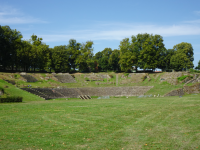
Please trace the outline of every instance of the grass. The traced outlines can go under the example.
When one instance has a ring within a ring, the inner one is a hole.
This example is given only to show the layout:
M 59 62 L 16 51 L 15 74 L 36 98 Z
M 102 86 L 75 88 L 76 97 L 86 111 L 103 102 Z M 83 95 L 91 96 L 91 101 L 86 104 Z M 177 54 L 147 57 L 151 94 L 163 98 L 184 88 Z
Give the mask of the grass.
M 188 95 L 181 98 L 177 97 L 141 98 L 132 97 L 130 98 L 119 98 L 82 100 L 78 99 L 47 101 L 30 101 L 19 103 L 0 104 L 0 128 L 3 129 L 0 133 L 0 149 L 84 149 L 154 149 L 199 149 L 200 141 L 200 111 L 199 107 L 200 105 L 199 94 L 197 95 Z
M 4 88 L 4 92 L 5 92 L 3 96 L 1 97 L 12 96 L 19 96 L 23 97 L 23 101 L 43 101 L 45 100 L 33 94 L 31 94 L 27 92 L 15 87 L 15 86 L 11 84 L 6 82 L 6 81 L 0 79 L 0 87 Z

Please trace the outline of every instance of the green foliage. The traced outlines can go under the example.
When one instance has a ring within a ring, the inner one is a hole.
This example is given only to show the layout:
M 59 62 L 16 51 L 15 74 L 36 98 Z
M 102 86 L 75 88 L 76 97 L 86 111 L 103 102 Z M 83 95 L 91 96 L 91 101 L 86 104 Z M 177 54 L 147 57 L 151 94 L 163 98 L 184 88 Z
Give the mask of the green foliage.
M 120 50 L 120 58 L 119 62 L 121 70 L 127 72 L 129 72 L 132 68 L 134 64 L 135 55 L 133 55 L 133 52 L 130 41 L 129 42 L 129 38 L 126 38 L 121 41 L 119 46 Z
M 196 70 L 192 68 L 191 67 L 189 71 L 191 72 L 189 73 L 200 73 L 200 71 L 198 70 Z
M 120 57 L 119 58 L 120 54 L 120 51 L 116 49 L 114 49 L 111 54 L 108 61 L 109 61 L 110 66 L 112 70 L 116 71 L 120 71 L 120 67 L 119 63 Z
M 186 75 L 176 78 L 180 81 L 183 81 L 185 78 L 190 77 L 192 78 L 192 76 Z
M 200 70 L 200 61 L 199 59 L 198 66 L 197 66 L 194 68 Z
M 75 62 L 79 69 L 79 71 L 86 72 L 88 72 L 94 70 L 95 66 L 95 62 L 93 58 L 93 47 L 92 49 L 93 42 L 91 41 L 87 41 L 86 43 L 81 45 L 80 53 L 79 54 Z
M 125 73 L 124 76 L 127 77 L 129 76 L 129 73 Z
M 70 58 L 69 56 L 69 60 L 71 67 L 71 69 L 72 67 L 74 71 L 77 66 L 76 62 L 78 58 L 78 56 L 79 56 L 81 52 L 80 53 L 81 47 L 82 46 L 79 42 L 78 44 L 75 39 L 71 39 L 70 38 L 69 43 L 67 46 L 69 52 Z
M 191 44 L 189 43 L 183 42 L 181 43 L 180 43 L 174 46 L 173 48 L 175 52 L 175 53 L 171 58 L 170 63 L 173 69 L 175 69 L 177 71 L 181 71 L 182 69 L 186 70 L 187 69 L 193 68 L 194 67 L 193 60 L 194 60 L 193 53 L 194 55 L 193 50 L 193 48 Z
M 57 72 L 69 72 L 71 68 L 70 61 L 70 53 L 66 45 L 63 45 L 59 46 L 55 46 L 51 51 L 51 68 Z
M 144 34 L 139 34 L 136 36 L 132 36 L 132 40 L 130 43 L 129 38 L 126 38 L 121 41 L 119 46 L 120 50 L 120 58 L 119 62 L 120 66 L 123 71 L 127 72 L 132 69 L 133 66 L 135 66 L 136 71 L 138 66 L 139 67 L 145 69 L 154 69 L 158 67 L 159 66 L 163 65 L 163 63 L 162 61 L 164 57 L 165 56 L 161 57 L 162 55 L 160 54 L 164 53 L 165 49 L 162 36 L 158 35 L 150 35 L 146 33 Z
M 165 49 L 163 42 L 163 40 L 162 36 L 158 35 L 148 35 L 148 36 L 145 40 L 142 46 L 142 49 L 139 56 L 139 62 L 141 62 L 143 67 L 141 68 L 146 69 L 154 69 L 158 67 L 160 65 L 161 61 L 161 54 Z
M 15 79 L 21 78 L 20 77 L 20 75 L 18 74 L 16 74 L 14 75 Z
M 0 98 L 0 103 L 5 103 L 18 102 L 22 102 L 23 98 L 24 97 L 16 96 L 9 96 L 5 98 Z
M 168 49 L 168 50 L 164 48 L 164 49 L 161 53 L 160 58 L 159 62 L 160 60 L 160 65 L 159 63 L 158 68 L 162 69 L 162 71 L 171 72 L 173 72 L 171 70 L 173 69 L 171 64 L 170 63 L 171 57 L 175 54 L 175 50 L 171 49 Z
M 160 68 L 164 70 L 170 69 L 174 69 L 178 71 L 182 70 L 186 70 L 194 67 L 193 61 L 194 59 L 193 46 L 189 43 L 183 42 L 176 45 L 171 49 L 167 50 L 164 46 L 163 39 L 161 35 L 139 34 L 131 37 L 131 41 L 129 38 L 122 39 L 119 46 L 119 50 L 113 50 L 110 48 L 106 48 L 102 51 L 97 53 L 93 56 L 93 41 L 88 41 L 82 44 L 77 42 L 75 39 L 70 39 L 68 45 L 55 46 L 54 48 L 49 48 L 49 46 L 42 42 L 42 38 L 37 37 L 37 35 L 32 35 L 30 41 L 22 41 L 23 36 L 20 32 L 15 29 L 14 30 L 7 26 L 0 26 L 0 69 L 6 70 L 6 69 L 10 70 L 37 71 L 51 71 L 51 69 L 57 72 L 75 72 L 78 70 L 81 72 L 87 72 L 110 71 L 108 70 L 131 72 L 134 68 L 136 72 L 138 67 L 142 69 L 151 69 Z M 196 69 L 200 69 L 200 60 L 197 67 L 196 65 Z
M 97 61 L 98 65 L 98 71 L 102 71 L 117 70 L 119 68 L 118 65 L 117 66 L 119 60 L 118 57 L 117 53 L 120 51 L 116 50 L 115 49 L 114 54 L 111 48 L 105 48 L 104 50 L 95 54 L 94 59 Z
M 6 69 L 6 67 L 12 67 L 12 71 L 14 68 L 14 64 L 16 64 L 16 66 L 19 62 L 19 60 L 17 56 L 17 52 L 20 48 L 21 44 L 22 35 L 19 31 L 15 30 L 17 29 L 13 30 L 8 26 L 2 26 L 0 30 L 1 34 L 0 41 L 1 39 L 0 44 L 3 44 L 0 47 L 0 64 L 2 67 L 2 69 Z

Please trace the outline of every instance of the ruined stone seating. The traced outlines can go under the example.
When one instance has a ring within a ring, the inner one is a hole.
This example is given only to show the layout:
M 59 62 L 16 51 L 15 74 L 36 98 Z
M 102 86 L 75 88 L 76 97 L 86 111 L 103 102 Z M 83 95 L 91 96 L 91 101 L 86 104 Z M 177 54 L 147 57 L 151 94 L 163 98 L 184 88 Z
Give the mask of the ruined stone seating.
M 55 91 L 60 93 L 61 94 L 66 98 L 77 98 L 79 95 L 75 88 L 62 88 L 60 89 L 54 89 Z
M 85 100 L 86 99 L 90 99 L 92 98 L 88 95 L 81 95 L 79 96 L 80 98 Z
M 54 75 L 58 80 L 59 82 L 64 83 L 76 83 L 76 80 L 70 75 L 66 75 L 68 74 L 64 75 Z
M 21 75 L 23 78 L 27 80 L 27 82 L 37 82 L 38 80 L 32 76 L 30 75 Z

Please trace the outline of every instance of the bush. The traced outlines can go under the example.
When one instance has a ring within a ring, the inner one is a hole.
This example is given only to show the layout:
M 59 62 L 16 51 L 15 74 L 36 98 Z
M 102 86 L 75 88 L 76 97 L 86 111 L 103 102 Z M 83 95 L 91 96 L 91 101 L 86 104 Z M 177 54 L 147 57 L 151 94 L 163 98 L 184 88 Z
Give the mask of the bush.
M 190 70 L 190 73 L 200 73 L 200 71 L 190 68 L 189 72 Z
M 22 102 L 23 97 L 17 96 L 11 96 L 4 98 L 0 98 L 0 103 L 4 103 L 15 102 Z
M 14 75 L 15 79 L 21 78 L 20 77 L 20 75 L 16 74 Z
M 127 77 L 129 76 L 129 73 L 125 73 L 124 76 Z
M 194 77 L 187 75 L 182 76 L 177 78 L 180 82 L 181 81 L 188 77 L 192 78 Z

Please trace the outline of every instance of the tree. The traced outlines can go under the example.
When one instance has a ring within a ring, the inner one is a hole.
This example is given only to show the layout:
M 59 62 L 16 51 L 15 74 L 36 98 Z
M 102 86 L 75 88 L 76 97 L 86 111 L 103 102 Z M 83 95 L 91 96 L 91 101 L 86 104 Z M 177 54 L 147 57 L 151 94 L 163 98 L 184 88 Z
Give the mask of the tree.
M 119 58 L 120 54 L 120 51 L 116 49 L 115 48 L 112 52 L 112 54 L 110 56 L 109 61 L 108 59 L 109 64 L 114 71 L 120 71 L 120 67 L 119 63 L 120 57 Z
M 200 70 L 200 61 L 199 59 L 198 66 L 197 66 L 194 68 Z
M 51 62 L 51 68 L 53 68 L 55 72 L 69 72 L 71 68 L 70 61 L 70 53 L 67 46 L 66 45 L 62 45 L 60 46 L 56 46 L 52 49 L 51 50 L 51 56 L 50 54 Z
M 120 51 L 120 58 L 119 62 L 121 70 L 127 72 L 131 69 L 132 69 L 133 63 L 133 58 L 134 58 L 131 47 L 131 43 L 129 42 L 129 38 L 127 38 L 123 39 L 120 43 L 119 47 Z
M 120 61 L 119 62 L 121 69 L 122 70 L 126 72 L 128 72 L 132 69 L 133 65 L 133 61 L 134 57 L 130 51 L 129 51 L 127 52 L 126 52 L 122 55 L 120 55 Z
M 93 47 L 92 49 L 93 42 L 91 41 L 87 41 L 86 43 L 82 44 L 79 55 L 78 56 L 76 60 L 76 65 L 78 66 L 79 70 L 80 71 L 89 72 L 87 71 L 95 70 L 95 62 L 93 58 Z
M 164 72 L 164 70 L 173 69 L 171 64 L 170 63 L 171 58 L 175 53 L 176 52 L 172 49 L 167 49 L 169 50 L 165 49 L 161 52 L 160 58 L 160 62 L 158 66 L 158 68 L 162 69 Z
M 159 46 L 156 47 L 152 44 L 154 43 L 158 45 L 159 41 L 158 40 L 159 37 L 157 37 L 157 39 L 150 35 L 146 33 L 144 34 L 138 34 L 137 36 L 133 36 L 131 37 L 131 41 L 130 43 L 129 38 L 126 38 L 121 41 L 119 46 L 120 50 L 120 58 L 119 63 L 122 70 L 127 72 L 133 68 L 134 65 L 136 72 L 138 67 L 146 69 L 146 68 L 150 68 L 155 66 L 155 64 L 157 65 L 158 61 L 156 63 L 152 60 L 152 56 L 150 59 L 150 56 L 154 54 L 155 55 L 156 48 L 159 49 Z M 150 66 L 150 65 L 154 65 L 154 66 Z M 157 53 L 159 53 L 158 51 Z M 149 64 L 150 63 L 152 64 Z
M 17 55 L 17 56 L 19 59 L 19 67 L 23 67 L 24 69 L 24 71 L 28 71 L 28 69 L 29 69 L 31 65 L 31 61 L 32 55 L 34 55 L 34 53 L 32 53 L 31 48 L 32 50 L 32 46 L 30 42 L 28 41 L 22 41 L 22 43 L 21 47 L 18 52 Z
M 171 57 L 170 63 L 175 70 L 179 71 L 185 69 L 185 70 L 191 68 L 195 67 L 194 66 L 193 61 L 194 60 L 193 53 L 194 55 L 193 50 L 193 48 L 191 44 L 189 43 L 184 42 L 180 43 L 174 46 L 173 49 L 175 52 L 175 53 L 172 58 Z
M 163 42 L 163 40 L 162 36 L 158 35 L 149 35 L 149 37 L 145 39 L 145 40 L 142 46 L 142 50 L 140 52 L 139 58 L 139 62 L 141 62 L 143 63 L 142 68 L 147 69 L 154 69 L 158 67 L 162 62 L 160 61 L 161 53 L 163 53 L 165 49 Z
M 4 63 L 5 64 L 4 59 L 5 55 L 4 57 L 5 53 L 6 50 L 5 49 L 8 43 L 6 43 L 4 32 L 3 28 L 0 26 L 0 67 L 3 67 L 1 66 L 5 67 Z
M 34 53 L 34 55 L 32 55 L 31 62 L 32 66 L 33 66 L 34 70 L 34 72 L 37 67 L 39 70 L 43 70 L 47 68 L 48 66 L 49 57 L 50 53 L 49 46 L 44 43 L 42 43 L 43 38 L 38 38 L 37 36 L 33 34 L 31 37 L 30 42 L 32 45 L 32 50 L 31 48 L 32 53 Z
M 2 46 L 1 52 L 1 59 L 4 70 L 7 67 L 11 68 L 13 70 L 15 65 L 16 67 L 18 63 L 17 55 L 17 51 L 20 49 L 22 41 L 21 42 L 22 36 L 22 35 L 19 31 L 15 30 L 17 29 L 13 30 L 8 26 L 2 26 L 0 30 L 1 30 L 1 38 L 4 38 L 0 40 L 4 42 Z
M 144 42 L 148 39 L 150 35 L 146 33 L 142 34 L 137 34 L 136 36 L 132 36 L 132 44 L 131 44 L 133 55 L 134 56 L 133 59 L 133 65 L 135 66 L 136 72 L 137 70 L 138 67 L 142 68 L 144 67 L 144 63 L 141 59 L 140 61 L 140 56 L 141 52 L 143 49 Z
M 189 64 L 189 60 L 187 58 L 186 54 L 182 53 L 178 53 L 174 55 L 173 55 L 170 60 L 170 64 L 172 65 L 174 70 L 178 71 L 182 71 L 183 68 L 187 68 L 187 64 Z
M 101 51 L 102 55 L 101 59 L 99 59 L 99 66 L 103 69 L 101 70 L 108 71 L 106 70 L 111 70 L 111 65 L 109 64 L 109 60 L 110 56 L 112 53 L 112 49 L 110 48 L 105 48 L 102 52 Z
M 76 40 L 74 39 L 70 39 L 69 42 L 68 47 L 67 45 L 69 52 L 70 56 L 69 54 L 70 59 L 69 60 L 71 65 L 71 69 L 72 67 L 74 71 L 76 67 L 76 60 L 78 56 L 80 53 L 81 44 L 76 42 Z
M 97 52 L 94 57 L 94 61 L 97 62 L 97 67 L 98 67 L 97 71 L 101 71 L 102 69 L 100 63 L 101 58 L 102 60 L 102 52 Z

